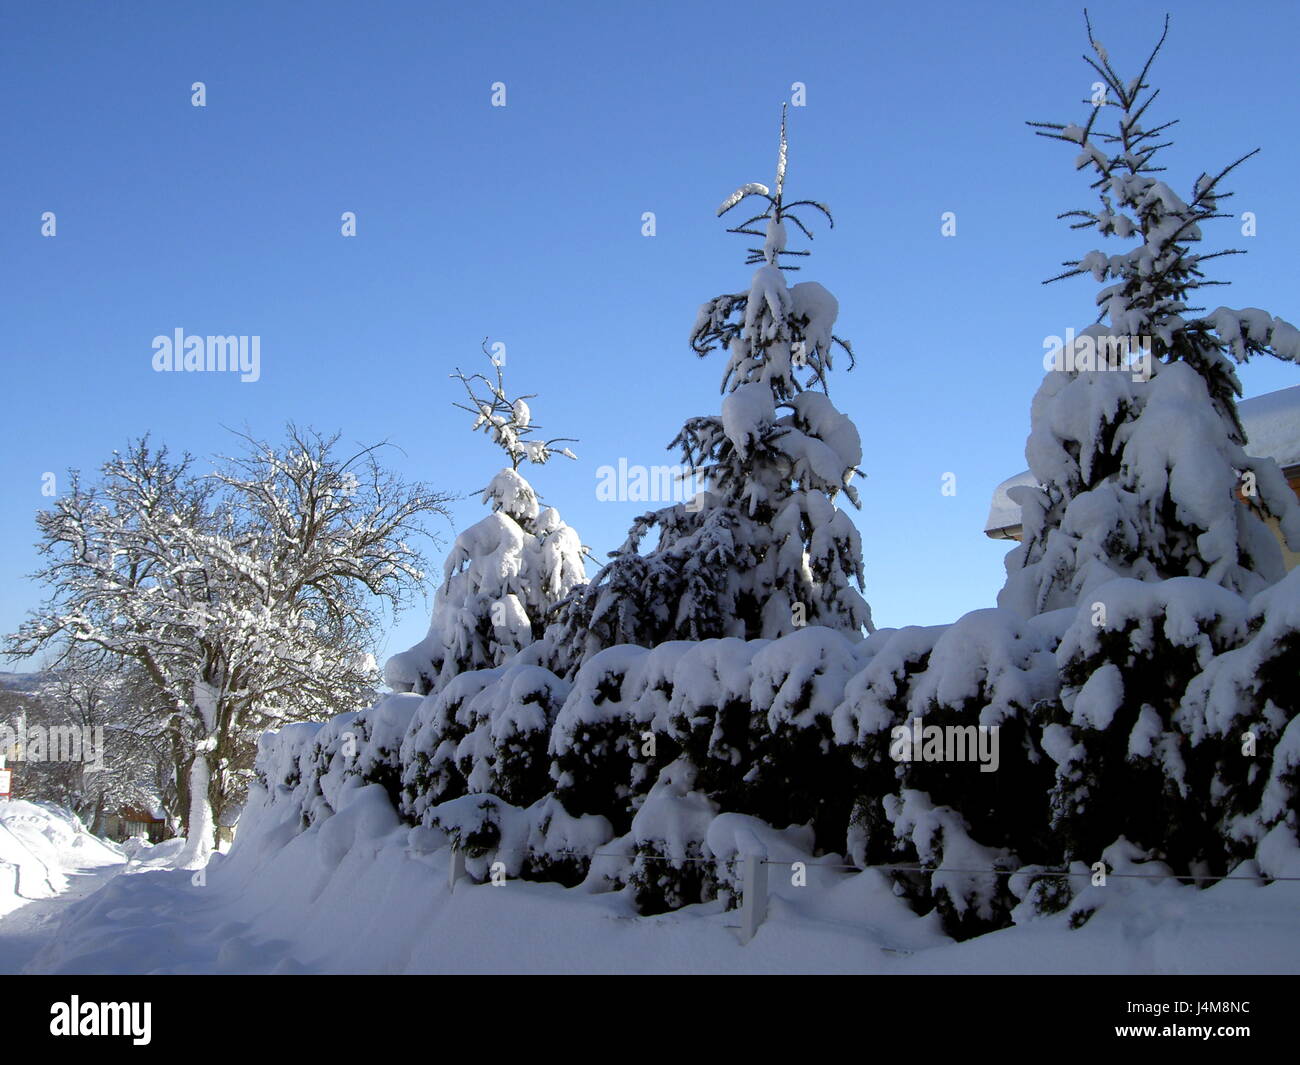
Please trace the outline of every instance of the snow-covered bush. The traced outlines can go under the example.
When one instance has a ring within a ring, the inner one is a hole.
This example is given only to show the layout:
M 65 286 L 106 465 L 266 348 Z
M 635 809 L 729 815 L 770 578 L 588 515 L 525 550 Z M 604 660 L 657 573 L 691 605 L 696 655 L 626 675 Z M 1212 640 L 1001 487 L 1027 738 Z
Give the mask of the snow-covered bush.
M 1015 900 L 1010 897 L 1004 873 L 1020 866 L 1020 858 L 1005 848 L 990 848 L 971 839 L 969 822 L 956 810 L 947 806 L 935 806 L 926 793 L 904 788 L 898 795 L 888 795 L 882 803 L 896 839 L 903 841 L 923 872 L 895 871 L 895 881 L 915 904 L 918 898 L 938 909 L 946 930 L 956 938 L 966 938 L 1006 924 Z
M 773 826 L 800 825 L 811 827 L 817 847 L 827 851 L 841 851 L 852 803 L 854 774 L 848 751 L 833 740 L 833 713 L 843 699 L 846 683 L 860 668 L 863 643 L 832 629 L 812 625 L 756 648 L 750 666 L 748 755 L 741 760 L 740 794 L 736 804 L 723 806 L 730 811 L 752 815 Z
M 642 692 L 641 680 L 652 651 L 635 645 L 621 645 L 604 650 L 587 661 L 575 677 L 572 691 L 558 714 L 549 741 L 556 795 L 569 813 L 598 815 L 607 818 L 620 835 L 629 828 L 637 799 L 654 778 L 647 762 L 656 769 L 666 755 L 658 751 L 661 742 L 652 729 L 653 701 L 637 698 Z
M 1221 842 L 1215 829 L 1217 796 L 1189 772 L 1189 740 L 1176 713 L 1190 678 L 1209 666 L 1214 656 L 1238 645 L 1246 633 L 1246 602 L 1239 596 L 1207 579 L 1184 577 L 1156 583 L 1117 578 L 1094 590 L 1094 602 L 1081 604 L 1056 653 L 1063 686 L 1059 708 L 1044 726 L 1040 743 L 1057 768 L 1051 795 L 1051 828 L 1067 860 L 1097 861 L 1103 849 L 1122 836 L 1151 855 L 1184 870 L 1204 864 L 1222 867 Z
M 260 787 L 267 802 L 290 807 L 304 828 L 315 820 L 314 812 L 308 812 L 319 804 L 321 793 L 317 777 L 320 768 L 316 753 L 317 735 L 324 726 L 320 723 L 303 722 L 288 725 L 275 732 L 266 732 L 259 739 L 254 775 L 256 785 Z M 351 714 L 340 715 L 350 720 Z
M 346 762 L 344 776 L 355 776 L 361 784 L 380 784 L 395 807 L 399 800 L 402 772 L 401 747 L 411 721 L 422 701 L 420 696 L 410 693 L 394 693 L 381 698 L 373 705 L 355 713 L 351 719 L 351 728 L 344 732 Z
M 400 752 L 402 768 L 402 793 L 400 809 L 404 817 L 421 824 L 429 808 L 467 793 L 465 777 L 456 764 L 459 745 L 474 729 L 473 700 L 501 674 L 502 667 L 496 669 L 469 671 L 452 679 L 440 690 L 426 694 L 411 721 Z
M 864 644 L 865 666 L 847 681 L 843 700 L 834 710 L 833 725 L 835 741 L 848 749 L 856 772 L 852 787 L 853 804 L 847 825 L 846 848 L 851 859 L 861 866 L 897 861 L 903 853 L 885 814 L 883 799 L 897 790 L 906 766 L 890 758 L 891 730 L 910 721 L 909 695 L 914 676 L 924 672 L 944 626 L 877 630 Z
M 526 860 L 522 874 L 525 878 L 558 882 L 568 886 L 576 885 L 590 874 L 594 855 L 613 839 L 614 832 L 608 820 L 598 815 L 571 816 L 555 796 L 551 795 L 540 800 L 529 809 L 530 823 Z
M 687 761 L 679 760 L 665 767 L 632 821 L 631 831 L 634 859 L 627 881 L 637 907 L 642 914 L 660 913 L 717 897 L 718 872 L 706 847 L 708 827 L 719 812 L 717 804 L 695 787 L 695 771 Z
M 1093 864 L 1075 861 L 1064 868 L 1044 869 L 1038 866 L 1024 866 L 1008 879 L 1010 890 L 1019 902 L 1011 914 L 1016 924 L 1026 923 L 1045 916 L 1064 912 L 1069 928 L 1081 928 L 1103 907 L 1116 904 L 1126 896 L 1139 895 L 1168 888 L 1167 879 L 1175 873 L 1170 867 L 1121 836 L 1095 858 L 1105 869 L 1105 880 L 1100 882 Z
M 512 663 L 499 681 L 489 687 L 482 698 L 490 696 L 491 702 L 487 709 L 487 734 L 482 746 L 487 748 L 468 769 L 466 779 L 476 785 L 482 777 L 487 789 L 518 805 L 530 805 L 548 793 L 552 786 L 548 748 L 552 728 L 571 687 L 569 683 L 539 666 Z
M 690 769 L 693 788 L 727 811 L 757 816 L 772 824 L 814 824 L 820 844 L 837 847 L 842 843 L 849 802 L 847 753 L 831 741 L 831 713 L 842 698 L 845 682 L 857 667 L 856 651 L 861 644 L 823 627 L 810 627 L 775 641 L 726 639 L 662 644 L 650 651 L 631 644 L 607 649 L 589 659 L 576 676 L 573 692 L 558 715 L 551 746 L 557 794 L 571 811 L 602 814 L 624 831 L 663 768 L 677 759 Z
M 1037 719 L 1058 697 L 1059 683 L 1054 652 L 1068 611 L 1042 615 L 1028 621 L 1008 610 L 981 610 L 964 616 L 951 626 L 878 633 L 868 642 L 869 663 L 847 683 L 844 701 L 834 712 L 835 738 L 850 751 L 859 770 L 854 779 L 855 804 L 849 830 L 849 853 L 858 863 L 920 865 L 926 872 L 898 871 L 893 876 L 900 892 L 921 910 L 937 906 L 951 934 L 967 935 L 1006 923 L 1015 902 L 1001 873 L 1026 861 L 1055 858 L 1048 834 L 1046 797 L 1053 773 L 1037 742 Z M 941 867 L 965 870 L 960 876 L 935 871 Z
M 497 877 L 555 881 L 573 887 L 587 876 L 595 852 L 613 837 L 612 829 L 606 819 L 594 816 L 573 817 L 567 813 L 554 797 L 547 797 L 524 809 L 491 794 L 470 794 L 427 809 L 424 826 L 440 832 L 465 855 L 467 873 L 478 880 L 490 879 L 495 865 Z
M 1193 786 L 1212 799 L 1211 815 L 1230 861 L 1254 857 L 1268 833 L 1279 828 L 1300 840 L 1300 676 L 1300 570 L 1294 569 L 1278 584 L 1258 594 L 1250 603 L 1247 621 L 1248 637 L 1237 647 L 1219 654 L 1191 681 L 1172 722 L 1187 739 L 1187 775 Z
M 755 764 L 755 722 L 750 700 L 753 656 L 768 642 L 729 638 L 692 643 L 676 665 L 672 696 L 664 714 L 668 733 L 680 747 L 685 761 L 693 768 L 695 784 L 729 811 L 745 811 L 750 797 L 749 775 Z
M 411 719 L 401 749 L 402 779 L 401 812 L 415 821 L 422 821 L 429 808 L 465 794 L 492 794 L 509 803 L 522 807 L 531 805 L 551 789 L 548 748 L 553 725 L 571 685 L 539 666 L 516 661 L 504 666 L 461 674 L 435 695 L 426 695 Z
M 506 876 L 517 877 L 523 868 L 528 836 L 528 818 L 525 811 L 506 802 L 493 795 L 480 793 L 464 795 L 428 808 L 423 819 L 423 826 L 443 832 L 451 844 L 465 856 L 467 873 L 479 880 L 487 879 L 491 866 L 499 861 Z
M 292 724 L 260 736 L 254 770 L 259 803 L 272 805 L 304 829 L 320 823 L 334 814 L 343 804 L 344 794 L 377 783 L 396 805 L 401 768 L 400 745 L 408 724 L 421 699 L 409 694 L 389 694 L 365 710 L 338 715 L 324 723 L 306 722 Z

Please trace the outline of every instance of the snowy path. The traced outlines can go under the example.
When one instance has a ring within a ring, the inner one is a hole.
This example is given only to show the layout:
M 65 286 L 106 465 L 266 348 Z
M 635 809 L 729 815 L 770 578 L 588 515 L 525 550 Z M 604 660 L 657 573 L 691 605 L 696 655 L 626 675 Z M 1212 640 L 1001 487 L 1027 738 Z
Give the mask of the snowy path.
M 811 860 L 803 887 L 780 875 L 770 877 L 767 916 L 752 942 L 741 943 L 738 914 L 716 901 L 653 916 L 639 916 L 625 892 L 599 892 L 513 878 L 498 887 L 463 879 L 449 887 L 450 848 L 399 822 L 380 785 L 357 790 L 348 805 L 303 832 L 295 813 L 282 819 L 265 806 L 246 811 L 241 841 L 229 854 L 213 858 L 202 878 L 187 870 L 133 867 L 58 925 L 58 936 L 36 930 L 28 971 L 55 974 L 271 974 L 732 973 L 736 974 L 1107 973 L 1297 973 L 1300 965 L 1300 883 L 1225 881 L 1204 890 L 1167 881 L 1115 880 L 1083 929 L 1072 929 L 1064 912 L 958 943 L 943 934 L 935 914 L 916 916 L 881 871 L 850 872 Z
M 0 917 L 0 975 L 17 974 L 46 943 L 60 916 L 69 905 L 94 893 L 127 868 L 124 862 L 105 865 L 95 865 L 64 871 L 69 881 L 67 890 L 55 897 L 30 901 Z

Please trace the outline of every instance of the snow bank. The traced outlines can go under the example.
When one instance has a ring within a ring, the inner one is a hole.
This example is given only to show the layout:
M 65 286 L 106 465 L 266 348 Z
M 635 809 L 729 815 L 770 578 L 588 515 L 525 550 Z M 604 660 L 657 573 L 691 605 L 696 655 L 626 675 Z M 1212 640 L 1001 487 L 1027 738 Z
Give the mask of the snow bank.
M 894 894 L 889 878 L 875 871 L 847 872 L 806 854 L 807 836 L 773 831 L 728 814 L 712 820 L 707 839 L 733 857 L 741 839 L 757 838 L 769 854 L 770 909 L 753 942 L 741 945 L 738 914 L 719 900 L 652 917 L 638 917 L 626 890 L 601 891 L 507 878 L 501 887 L 464 880 L 448 889 L 449 849 L 434 831 L 401 825 L 379 787 L 356 789 L 338 812 L 303 833 L 281 806 L 254 795 L 232 853 L 214 858 L 201 887 L 184 871 L 117 878 L 96 894 L 71 906 L 46 947 L 27 968 L 31 973 L 340 973 L 881 973 L 1294 973 L 1300 970 L 1300 917 L 1293 884 L 1224 883 L 1204 891 L 1167 881 L 1111 880 L 1095 918 L 1074 931 L 1066 914 L 1030 920 L 1009 929 L 956 944 L 939 930 L 934 915 L 919 917 Z M 795 861 L 804 861 L 805 886 L 795 886 Z
M 71 811 L 50 803 L 21 800 L 0 801 L 0 916 L 28 901 L 56 896 L 67 888 L 66 871 L 84 867 L 121 863 L 125 857 L 120 847 L 91 835 Z

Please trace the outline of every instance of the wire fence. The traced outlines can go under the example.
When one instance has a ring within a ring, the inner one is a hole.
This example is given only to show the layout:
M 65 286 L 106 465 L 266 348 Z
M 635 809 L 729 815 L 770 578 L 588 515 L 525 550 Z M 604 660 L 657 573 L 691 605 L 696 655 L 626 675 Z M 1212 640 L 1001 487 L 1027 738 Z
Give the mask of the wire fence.
M 758 858 L 762 865 L 789 867 L 799 864 L 816 869 L 856 872 L 876 871 L 932 874 L 951 873 L 967 875 L 1026 876 L 1037 878 L 1090 878 L 1095 875 L 1093 870 L 1075 871 L 1022 867 L 1017 869 L 967 868 L 898 863 L 862 865 L 819 862 L 816 858 L 803 857 L 787 859 Z M 639 860 L 677 865 L 695 863 L 728 866 L 743 861 L 745 856 L 738 854 L 729 858 L 684 856 L 680 857 L 640 853 L 563 850 L 546 852 L 547 856 L 584 859 L 609 858 L 631 861 Z M 1300 882 L 1300 876 L 1277 876 L 1262 874 L 1257 876 L 1180 874 L 1170 872 L 1156 873 L 1119 873 L 1108 869 L 1105 874 L 1107 878 L 1170 880 L 1202 882 L 1238 881 L 1255 883 Z
M 1018 869 L 948 867 L 941 865 L 929 866 L 916 863 L 894 863 L 864 866 L 820 862 L 808 858 L 776 859 L 752 852 L 721 857 L 659 855 L 644 852 L 563 850 L 547 852 L 550 857 L 583 859 L 589 864 L 596 859 L 614 859 L 627 862 L 658 862 L 680 867 L 691 863 L 727 867 L 739 866 L 741 923 L 739 929 L 742 943 L 750 943 L 766 916 L 768 905 L 768 867 L 817 869 L 862 873 L 869 870 L 933 875 L 947 873 L 976 876 L 1025 877 L 1033 879 L 1093 878 L 1101 872 L 1090 869 L 1076 871 L 1025 867 Z M 1300 876 L 1199 875 L 1195 874 L 1120 872 L 1105 868 L 1104 878 L 1206 882 L 1241 881 L 1258 884 L 1279 881 L 1300 882 Z M 466 853 L 453 844 L 448 875 L 448 889 L 454 891 L 458 880 L 466 875 Z M 492 876 L 493 883 L 504 884 L 505 880 Z M 489 857 L 487 851 L 476 858 Z

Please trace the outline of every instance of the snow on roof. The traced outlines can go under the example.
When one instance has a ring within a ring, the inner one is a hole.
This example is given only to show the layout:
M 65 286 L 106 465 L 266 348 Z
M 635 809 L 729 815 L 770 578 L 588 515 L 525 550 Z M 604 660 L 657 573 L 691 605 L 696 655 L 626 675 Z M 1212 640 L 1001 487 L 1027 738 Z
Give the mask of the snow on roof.
M 1001 482 L 994 491 L 991 505 L 985 528 L 989 530 L 1003 529 L 1021 524 L 1021 506 L 1009 499 L 1008 492 L 1010 488 L 1021 486 L 1037 486 L 1037 480 L 1031 472 L 1027 470 L 1022 473 Z
M 1255 457 L 1271 457 L 1283 468 L 1300 463 L 1300 384 L 1239 402 L 1238 411 L 1248 438 L 1247 453 Z M 986 532 L 1011 528 L 1021 524 L 1021 507 L 1008 497 L 1008 489 L 1019 486 L 1033 486 L 1038 483 L 1031 472 L 1027 470 L 1000 483 L 994 490 L 985 527 Z
M 1283 468 L 1300 462 L 1300 385 L 1241 401 L 1237 406 L 1248 438 L 1247 453 L 1256 457 L 1273 457 Z

